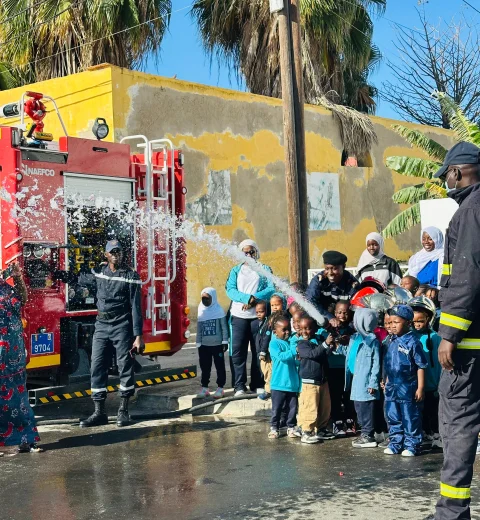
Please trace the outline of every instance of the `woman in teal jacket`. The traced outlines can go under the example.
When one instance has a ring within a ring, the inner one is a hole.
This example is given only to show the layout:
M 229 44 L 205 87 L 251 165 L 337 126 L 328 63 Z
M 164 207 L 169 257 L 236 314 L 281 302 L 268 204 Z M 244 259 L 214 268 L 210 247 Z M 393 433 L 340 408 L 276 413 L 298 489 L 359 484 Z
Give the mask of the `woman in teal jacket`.
M 259 273 L 247 261 L 234 267 L 230 272 L 226 285 L 226 294 L 232 301 L 230 309 L 230 338 L 229 351 L 231 368 L 236 396 L 243 395 L 246 391 L 247 376 L 246 365 L 249 345 L 252 353 L 250 390 L 254 391 L 262 387 L 263 379 L 260 372 L 255 345 L 254 325 L 257 320 L 255 312 L 256 302 L 262 300 L 268 301 L 275 291 L 273 281 Z M 245 240 L 239 244 L 240 251 L 257 263 L 260 255 L 258 246 L 253 240 Z M 272 271 L 269 267 L 259 264 L 264 269 L 271 273 Z

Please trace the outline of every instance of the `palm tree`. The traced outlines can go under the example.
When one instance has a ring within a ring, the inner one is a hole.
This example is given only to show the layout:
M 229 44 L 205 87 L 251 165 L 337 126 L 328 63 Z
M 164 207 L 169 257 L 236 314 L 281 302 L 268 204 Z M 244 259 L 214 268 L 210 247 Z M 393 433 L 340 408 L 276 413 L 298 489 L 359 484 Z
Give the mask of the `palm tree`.
M 78 72 L 90 66 L 106 62 L 123 67 L 135 68 L 142 64 L 147 54 L 158 50 L 169 21 L 171 10 L 171 0 L 139 0 L 135 1 L 115 0 L 0 0 L 0 61 L 10 64 L 10 71 L 19 76 L 23 84 L 66 75 Z
M 395 193 L 392 198 L 397 204 L 411 204 L 408 208 L 399 213 L 386 227 L 382 233 L 386 238 L 395 236 L 406 231 L 416 224 L 420 223 L 420 201 L 424 200 L 446 198 L 446 191 L 441 180 L 433 179 L 433 175 L 443 164 L 447 151 L 443 146 L 420 131 L 407 128 L 401 125 L 394 125 L 393 129 L 415 147 L 425 152 L 427 158 L 417 158 L 405 156 L 391 156 L 386 158 L 386 165 L 393 171 L 409 177 L 415 177 L 425 180 L 418 184 L 401 189 Z M 443 93 L 437 92 L 433 94 L 441 104 L 443 112 L 448 116 L 449 122 L 454 133 L 454 138 L 458 141 L 468 141 L 480 147 L 480 127 L 468 120 L 459 106 L 453 100 Z
M 374 96 L 377 92 L 367 83 L 368 73 L 380 58 L 380 53 L 372 43 L 373 25 L 368 9 L 375 8 L 380 12 L 385 8 L 386 0 L 300 0 L 301 13 L 305 98 L 306 102 L 317 104 L 323 95 L 330 101 L 371 113 L 375 110 Z M 269 0 L 195 0 L 192 9 L 192 14 L 198 25 L 202 40 L 207 52 L 223 61 L 240 77 L 244 78 L 250 92 L 268 96 L 281 97 L 281 90 L 277 18 L 269 13 Z

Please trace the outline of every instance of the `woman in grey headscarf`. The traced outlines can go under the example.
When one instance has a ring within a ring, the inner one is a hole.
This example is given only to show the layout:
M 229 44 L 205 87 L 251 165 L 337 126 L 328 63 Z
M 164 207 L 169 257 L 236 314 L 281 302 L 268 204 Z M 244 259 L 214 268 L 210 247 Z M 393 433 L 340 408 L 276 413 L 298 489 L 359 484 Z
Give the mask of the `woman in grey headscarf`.
M 250 390 L 255 391 L 262 384 L 262 380 L 255 348 L 254 331 L 257 320 L 255 310 L 256 303 L 260 300 L 268 301 L 275 291 L 272 280 L 258 273 L 249 262 L 243 262 L 231 269 L 226 285 L 227 296 L 232 300 L 229 319 L 230 335 L 229 352 L 236 396 L 245 394 L 247 390 L 246 384 L 247 380 L 246 364 L 249 344 L 252 352 L 251 377 Z M 259 260 L 260 252 L 257 244 L 252 240 L 245 240 L 239 244 L 239 248 L 245 256 L 255 262 Z M 270 267 L 261 265 L 265 269 L 271 273 Z

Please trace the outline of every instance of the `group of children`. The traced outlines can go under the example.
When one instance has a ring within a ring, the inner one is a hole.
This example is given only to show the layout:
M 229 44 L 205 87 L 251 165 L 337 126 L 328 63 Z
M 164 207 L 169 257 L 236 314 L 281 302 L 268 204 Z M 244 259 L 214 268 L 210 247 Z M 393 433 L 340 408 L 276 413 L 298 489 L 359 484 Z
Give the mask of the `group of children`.
M 388 436 L 380 445 L 388 455 L 401 454 L 410 457 L 419 453 L 422 442 L 431 442 L 433 447 L 442 448 L 438 428 L 438 384 L 441 370 L 438 360 L 439 335 L 431 328 L 436 316 L 435 303 L 422 294 L 414 298 L 408 304 L 395 305 L 384 313 L 368 308 L 352 308 L 347 301 L 337 301 L 335 308 L 336 328 L 327 323 L 323 328 L 294 301 L 287 307 L 287 301 L 283 294 L 275 293 L 268 302 L 258 302 L 256 306 L 257 325 L 255 338 L 257 355 L 265 383 L 261 399 L 272 399 L 272 411 L 269 438 L 278 440 L 284 427 L 288 436 L 309 444 L 356 434 L 358 425 L 361 433 L 351 442 L 354 448 L 374 448 L 379 444 L 375 435 L 387 430 Z M 225 374 L 223 351 L 228 338 L 225 314 L 217 303 L 214 288 L 202 290 L 202 302 L 199 308 L 199 332 L 196 346 L 209 352 L 199 352 L 202 372 L 202 391 L 198 396 L 207 397 L 211 365 L 215 360 L 219 387 L 213 397 L 223 397 Z M 415 294 L 420 288 L 408 287 Z M 409 285 L 410 280 L 405 279 L 402 286 Z M 328 428 L 332 422 L 333 432 Z

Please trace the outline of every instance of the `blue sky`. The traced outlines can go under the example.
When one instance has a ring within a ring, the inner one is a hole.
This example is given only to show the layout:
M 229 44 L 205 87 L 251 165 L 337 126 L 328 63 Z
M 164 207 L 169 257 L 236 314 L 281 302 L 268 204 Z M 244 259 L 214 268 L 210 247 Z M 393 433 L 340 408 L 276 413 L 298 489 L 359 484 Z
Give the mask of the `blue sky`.
M 188 0 L 173 0 L 173 11 L 169 32 L 164 39 L 160 56 L 156 64 L 152 58 L 146 65 L 147 72 L 164 76 L 176 76 L 180 79 L 216 86 L 234 89 L 244 89 L 223 65 L 205 55 L 195 26 L 189 13 L 192 2 Z M 387 0 L 387 7 L 384 17 L 374 18 L 374 40 L 382 52 L 384 59 L 372 78 L 375 85 L 380 88 L 383 81 L 391 79 L 391 72 L 384 62 L 388 59 L 394 62 L 399 55 L 393 44 L 396 36 L 396 23 L 412 28 L 420 26 L 416 9 L 425 9 L 428 21 L 434 24 L 444 24 L 454 19 L 458 21 L 463 13 L 467 20 L 480 23 L 480 16 L 462 0 Z M 377 114 L 386 117 L 399 118 L 388 103 L 379 101 Z M 468 0 L 470 4 L 480 9 L 480 0 Z

